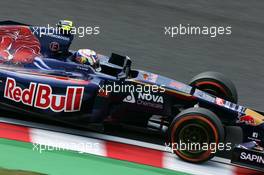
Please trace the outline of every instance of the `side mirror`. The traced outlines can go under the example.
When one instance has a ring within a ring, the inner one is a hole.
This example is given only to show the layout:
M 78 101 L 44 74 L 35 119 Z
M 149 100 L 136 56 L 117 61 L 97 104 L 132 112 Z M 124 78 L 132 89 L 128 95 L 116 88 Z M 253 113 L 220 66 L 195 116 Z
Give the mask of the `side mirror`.
M 129 75 L 131 69 L 131 65 L 132 61 L 131 60 L 127 55 L 124 62 L 124 65 L 122 71 L 117 75 L 117 79 L 120 80 L 125 80 Z

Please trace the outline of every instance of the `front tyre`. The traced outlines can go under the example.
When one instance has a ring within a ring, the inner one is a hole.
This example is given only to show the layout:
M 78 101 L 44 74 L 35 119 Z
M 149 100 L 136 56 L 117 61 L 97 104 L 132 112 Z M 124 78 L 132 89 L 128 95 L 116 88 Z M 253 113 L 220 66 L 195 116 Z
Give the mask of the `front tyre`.
M 191 80 L 189 84 L 201 90 L 213 95 L 229 101 L 235 103 L 237 103 L 238 100 L 237 91 L 235 87 L 235 86 L 231 80 L 222 74 L 217 72 L 204 72 L 202 73 L 197 75 Z
M 182 159 L 189 162 L 195 163 L 199 163 L 204 162 L 214 157 L 215 153 L 217 150 L 217 145 L 224 140 L 224 129 L 220 121 L 216 115 L 212 112 L 204 108 L 190 108 L 183 111 L 176 116 L 172 122 L 169 129 L 170 141 L 173 151 L 177 155 Z

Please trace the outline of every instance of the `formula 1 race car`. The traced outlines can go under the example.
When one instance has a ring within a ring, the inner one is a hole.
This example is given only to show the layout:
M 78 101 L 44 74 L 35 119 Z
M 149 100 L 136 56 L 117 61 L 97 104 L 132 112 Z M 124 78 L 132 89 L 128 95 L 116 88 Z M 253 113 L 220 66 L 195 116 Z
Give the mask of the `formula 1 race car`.
M 33 61 L 14 62 L 10 61 L 3 61 L 0 67 L 0 106 L 2 114 L 10 112 L 18 114 L 22 117 L 41 118 L 84 126 L 96 124 L 114 123 L 119 124 L 123 123 L 161 132 L 166 132 L 168 136 L 168 141 L 174 153 L 184 160 L 195 163 L 207 161 L 213 157 L 220 144 L 225 142 L 225 126 L 239 126 L 243 132 L 243 143 L 255 143 L 253 147 L 248 144 L 239 147 L 241 155 L 234 156 L 234 162 L 240 158 L 252 166 L 263 167 L 264 161 L 263 149 L 254 149 L 255 147 L 262 148 L 264 144 L 264 113 L 252 110 L 237 104 L 238 99 L 236 89 L 232 82 L 223 75 L 215 72 L 205 72 L 196 76 L 187 84 L 156 74 L 141 70 L 131 69 L 131 62 L 130 57 L 113 54 L 109 57 L 98 54 L 101 70 L 97 71 L 92 67 L 72 61 L 69 57 L 57 58 L 47 58 L 41 51 L 44 44 L 53 43 L 49 49 L 55 49 L 60 47 L 60 42 L 64 42 L 65 38 L 55 34 L 45 35 L 44 39 L 33 33 L 33 26 L 26 25 L 13 22 L 2 22 L 0 28 L 0 59 L 12 60 L 15 56 L 17 60 L 29 59 Z M 258 151 L 258 159 L 250 158 Z M 188 147 L 189 143 L 198 147 Z M 186 149 L 179 149 L 184 144 Z

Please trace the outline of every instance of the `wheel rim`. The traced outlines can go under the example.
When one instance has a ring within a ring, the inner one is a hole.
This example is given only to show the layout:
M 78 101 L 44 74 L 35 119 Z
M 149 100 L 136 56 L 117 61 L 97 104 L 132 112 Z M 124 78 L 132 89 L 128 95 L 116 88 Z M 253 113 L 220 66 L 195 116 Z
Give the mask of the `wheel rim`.
M 188 149 L 186 150 L 179 150 L 181 153 L 185 155 L 190 157 L 197 156 L 197 154 L 200 154 L 206 151 L 200 149 L 194 145 L 196 144 L 200 146 L 200 148 L 202 147 L 204 143 L 209 143 L 210 137 L 205 126 L 198 124 L 191 123 L 186 125 L 180 130 L 179 134 L 179 138 L 178 138 L 180 142 L 188 144 Z

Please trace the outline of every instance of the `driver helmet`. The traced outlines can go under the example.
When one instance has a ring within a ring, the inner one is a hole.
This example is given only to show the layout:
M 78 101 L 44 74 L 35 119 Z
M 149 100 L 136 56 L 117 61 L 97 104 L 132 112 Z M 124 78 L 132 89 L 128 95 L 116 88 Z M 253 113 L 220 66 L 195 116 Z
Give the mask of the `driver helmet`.
M 73 27 L 73 22 L 69 20 L 60 20 L 57 24 L 57 26 L 59 29 L 61 33 L 61 34 L 65 35 L 69 35 Z
M 75 61 L 78 63 L 88 65 L 92 67 L 97 71 L 101 71 L 100 63 L 98 57 L 98 56 L 95 51 L 88 49 L 80 49 L 76 52 L 75 57 Z

